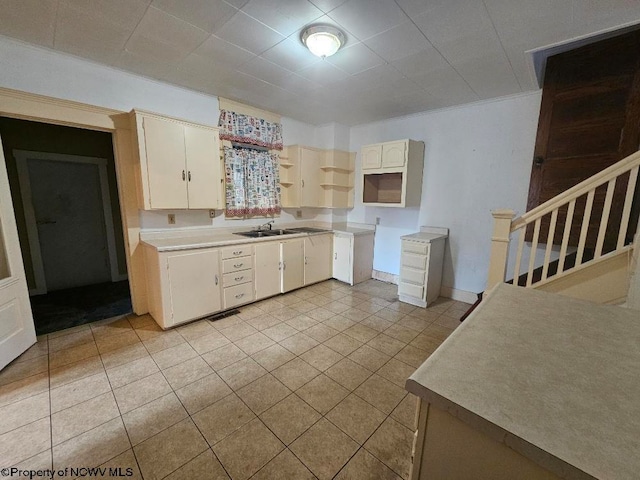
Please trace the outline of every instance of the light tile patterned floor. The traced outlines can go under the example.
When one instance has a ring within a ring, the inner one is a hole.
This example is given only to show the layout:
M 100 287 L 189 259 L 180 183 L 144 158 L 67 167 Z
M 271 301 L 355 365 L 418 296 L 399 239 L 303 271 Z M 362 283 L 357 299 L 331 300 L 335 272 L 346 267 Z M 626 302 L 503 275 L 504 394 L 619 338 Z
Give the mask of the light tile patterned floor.
M 396 301 L 396 286 L 372 280 L 353 287 L 332 280 L 244 307 L 238 315 L 211 322 L 204 320 L 163 332 L 149 316 L 131 316 L 85 325 L 39 338 L 39 342 L 0 373 L 0 467 L 13 466 L 28 469 L 107 466 L 133 469 L 133 478 L 156 479 L 363 479 L 408 479 L 416 398 L 404 391 L 404 380 L 446 339 L 470 305 L 443 298 L 426 310 Z

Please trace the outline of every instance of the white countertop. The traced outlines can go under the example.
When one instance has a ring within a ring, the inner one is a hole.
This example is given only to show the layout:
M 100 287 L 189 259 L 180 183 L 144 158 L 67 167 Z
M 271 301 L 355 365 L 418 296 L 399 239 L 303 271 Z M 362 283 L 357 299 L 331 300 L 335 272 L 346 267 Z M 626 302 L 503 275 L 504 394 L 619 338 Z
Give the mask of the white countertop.
M 640 471 L 640 315 L 638 311 L 612 306 L 603 306 L 543 292 L 501 284 L 407 381 L 406 389 L 427 400 L 563 478 L 636 479 Z
M 232 233 L 229 229 L 195 229 L 191 231 L 141 232 L 141 242 L 161 252 L 214 247 L 285 239 L 305 237 L 311 235 L 319 235 L 336 232 L 354 235 L 369 235 L 375 233 L 375 229 L 358 227 L 342 224 L 332 227 L 328 227 L 326 232 L 310 232 L 258 238 L 246 237 Z M 289 225 L 283 226 L 277 224 L 274 228 L 296 228 Z M 244 231 L 250 229 L 238 227 L 236 231 Z
M 401 239 L 409 240 L 418 241 L 426 243 L 430 243 L 433 241 L 440 239 L 446 239 L 447 235 L 437 233 L 419 232 L 417 233 L 401 236 Z

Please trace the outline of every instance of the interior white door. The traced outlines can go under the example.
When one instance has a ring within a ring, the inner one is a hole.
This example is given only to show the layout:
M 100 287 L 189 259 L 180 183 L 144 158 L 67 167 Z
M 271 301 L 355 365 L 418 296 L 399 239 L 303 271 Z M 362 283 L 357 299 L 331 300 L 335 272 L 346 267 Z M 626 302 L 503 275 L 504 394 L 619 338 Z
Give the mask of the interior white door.
M 42 159 L 29 159 L 28 166 L 31 200 L 34 212 L 47 291 L 52 291 L 86 285 L 110 282 L 112 280 L 103 206 L 102 191 L 98 165 L 85 163 L 51 161 Z
M 36 342 L 36 337 L 26 280 L 13 208 L 4 156 L 0 138 L 0 370 L 17 357 Z

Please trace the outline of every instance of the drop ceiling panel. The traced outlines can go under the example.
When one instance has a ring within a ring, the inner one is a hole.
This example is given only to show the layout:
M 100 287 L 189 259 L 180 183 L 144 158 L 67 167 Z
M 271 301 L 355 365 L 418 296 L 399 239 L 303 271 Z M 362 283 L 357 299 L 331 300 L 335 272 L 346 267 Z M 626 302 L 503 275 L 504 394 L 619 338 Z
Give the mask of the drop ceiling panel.
M 341 5 L 345 3 L 346 0 L 311 0 L 311 4 L 312 3 L 318 8 L 324 12 L 327 13 Z
M 306 96 L 307 98 L 320 88 L 321 88 L 321 85 L 294 73 L 274 83 L 275 85 L 294 94 Z
M 350 74 L 355 74 L 374 67 L 383 64 L 384 60 L 377 55 L 363 43 L 359 43 L 343 49 L 334 55 L 326 59 L 326 61 Z
M 409 19 L 396 3 L 388 0 L 350 0 L 329 13 L 329 16 L 341 25 L 354 33 L 357 38 L 364 40 L 375 35 L 394 27 L 407 21 Z
M 417 53 L 392 62 L 392 65 L 403 74 L 411 78 L 424 75 L 432 71 L 446 68 L 450 66 L 444 57 L 434 47 L 431 46 Z
M 53 47 L 57 4 L 57 0 L 3 0 L 0 4 L 0 34 L 16 38 L 31 43 L 51 48 Z
M 391 62 L 419 52 L 431 46 L 423 33 L 411 22 L 406 22 L 382 33 L 374 36 L 366 40 L 365 43 L 369 47 L 387 62 Z
M 238 71 L 258 78 L 273 84 L 275 82 L 281 81 L 292 73 L 292 72 L 285 69 L 260 57 L 255 57 L 238 68 Z
M 341 80 L 347 77 L 348 74 L 325 60 L 296 72 L 301 76 L 309 80 L 322 85 L 327 85 Z
M 479 98 L 484 99 L 492 98 L 496 96 L 512 94 L 522 91 L 514 74 L 510 64 L 503 55 L 497 55 L 492 57 L 486 56 L 480 58 L 468 60 L 461 64 L 455 66 L 457 71 L 471 88 L 477 94 Z
M 573 0 L 573 14 L 574 32 L 576 36 L 580 36 L 588 34 L 594 31 L 594 29 L 609 29 L 628 22 L 630 19 L 634 19 L 630 23 L 638 23 L 640 20 L 640 4 L 638 1 L 622 0 L 612 0 L 605 2 L 601 0 Z
M 213 33 L 225 23 L 239 10 L 223 0 L 153 0 L 153 6 L 208 32 Z
M 323 12 L 307 0 L 251 0 L 241 9 L 246 13 L 252 17 L 285 36 L 289 35 L 323 15 Z
M 245 63 L 256 56 L 256 55 L 248 51 L 226 41 L 214 35 L 210 35 L 193 53 L 202 57 L 207 61 L 228 67 L 237 67 Z
M 111 23 L 120 25 L 123 28 L 132 31 L 138 24 L 147 10 L 151 0 L 85 0 L 81 1 L 67 0 L 60 0 L 60 9 L 66 4 L 66 6 L 104 20 Z
M 296 71 L 310 66 L 321 61 L 321 59 L 312 54 L 302 44 L 298 38 L 293 36 L 284 40 L 260 55 L 262 57 L 291 71 Z
M 235 15 L 222 27 L 216 32 L 217 36 L 244 49 L 256 54 L 262 53 L 286 38 L 277 32 L 240 11 Z

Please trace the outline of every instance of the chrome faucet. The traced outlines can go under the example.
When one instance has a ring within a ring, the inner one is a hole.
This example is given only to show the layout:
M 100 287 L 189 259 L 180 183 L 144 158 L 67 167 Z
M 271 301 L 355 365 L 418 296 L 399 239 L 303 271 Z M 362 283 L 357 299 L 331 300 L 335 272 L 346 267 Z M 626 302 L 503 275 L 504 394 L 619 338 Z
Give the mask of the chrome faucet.
M 266 230 L 264 229 L 272 230 L 272 227 L 275 221 L 275 219 L 264 224 L 259 226 L 258 229 L 259 231 Z

